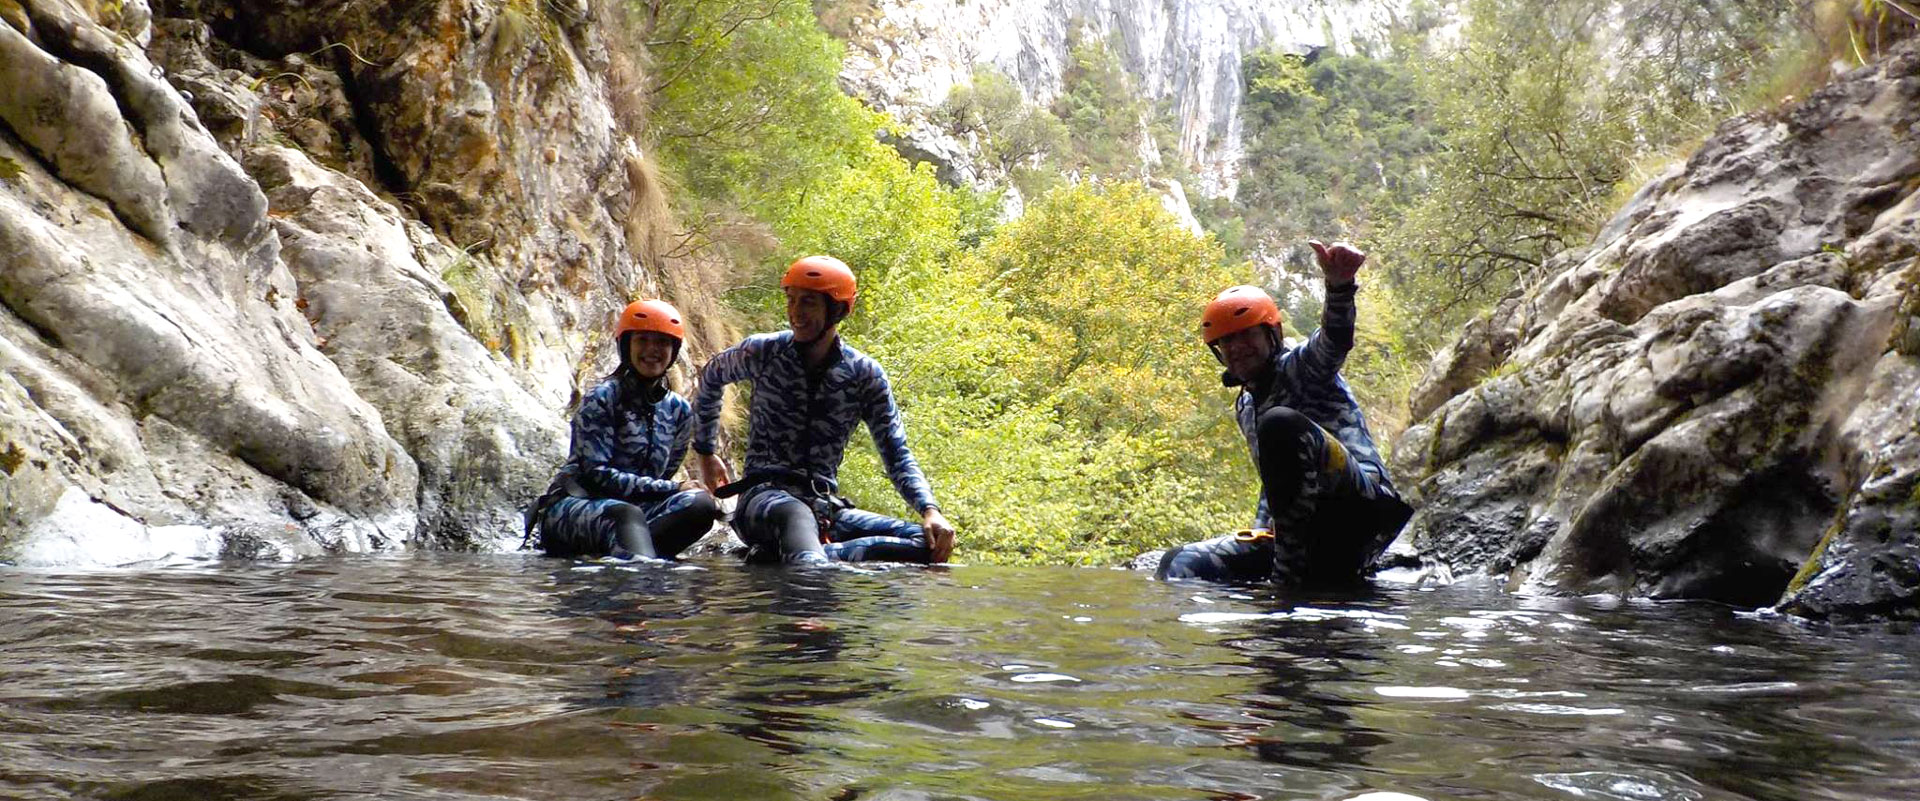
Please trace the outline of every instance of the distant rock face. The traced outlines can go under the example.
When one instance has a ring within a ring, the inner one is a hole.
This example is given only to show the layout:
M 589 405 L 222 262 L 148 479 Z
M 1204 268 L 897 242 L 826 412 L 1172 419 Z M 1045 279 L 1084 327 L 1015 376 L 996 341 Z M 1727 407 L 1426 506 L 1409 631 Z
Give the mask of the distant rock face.
M 913 151 L 949 155 L 948 173 L 967 175 L 972 170 L 967 147 L 926 122 L 927 112 L 944 100 L 953 86 L 970 81 L 975 67 L 991 65 L 1013 80 L 1031 102 L 1046 105 L 1059 94 L 1070 59 L 1069 35 L 1080 33 L 1112 42 L 1121 62 L 1147 97 L 1170 104 L 1179 127 L 1180 154 L 1197 170 L 1199 192 L 1207 196 L 1233 195 L 1243 146 L 1239 111 L 1244 95 L 1241 61 L 1246 54 L 1268 46 L 1296 53 L 1329 46 L 1350 52 L 1356 39 L 1378 39 L 1410 5 L 1406 0 L 1184 0 L 877 0 L 873 13 L 855 23 L 842 76 L 852 91 L 902 122 L 908 128 L 903 138 Z
M 671 290 L 646 241 L 647 166 L 613 111 L 608 54 L 584 4 L 441 0 L 403 4 L 261 0 L 171 0 L 109 4 L 24 0 L 0 21 L 0 282 L 0 557 L 39 563 L 115 563 L 168 556 L 286 556 L 417 543 L 462 546 L 517 538 L 520 506 L 541 490 L 566 449 L 566 408 L 579 389 L 612 367 L 604 328 L 628 298 Z M 667 281 L 692 298 L 709 295 L 691 274 Z M 688 349 L 697 358 L 715 337 L 702 330 Z
M 1912 45 L 1786 109 L 1741 117 L 1722 126 L 1691 160 L 1643 188 L 1588 248 L 1559 256 L 1547 281 L 1508 298 L 1437 357 L 1411 399 L 1416 423 L 1397 442 L 1394 469 L 1421 507 L 1398 546 L 1456 574 L 1484 570 L 1526 590 L 1713 599 L 1825 617 L 1920 617 L 1920 265 L 1920 54 Z

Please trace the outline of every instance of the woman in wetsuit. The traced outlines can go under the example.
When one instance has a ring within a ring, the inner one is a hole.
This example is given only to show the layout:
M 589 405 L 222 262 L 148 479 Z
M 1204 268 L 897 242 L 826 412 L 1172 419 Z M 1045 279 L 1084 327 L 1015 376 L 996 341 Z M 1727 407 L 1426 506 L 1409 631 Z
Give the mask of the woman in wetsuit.
M 547 555 L 565 557 L 672 558 L 707 533 L 721 513 L 713 497 L 695 481 L 673 481 L 694 433 L 691 407 L 686 399 L 666 388 L 665 375 L 678 356 L 685 330 L 681 315 L 672 305 L 658 299 L 632 302 L 621 313 L 614 329 L 621 365 L 583 398 L 572 420 L 570 456 L 544 494 L 527 513 L 528 535 L 538 526 L 540 547 Z

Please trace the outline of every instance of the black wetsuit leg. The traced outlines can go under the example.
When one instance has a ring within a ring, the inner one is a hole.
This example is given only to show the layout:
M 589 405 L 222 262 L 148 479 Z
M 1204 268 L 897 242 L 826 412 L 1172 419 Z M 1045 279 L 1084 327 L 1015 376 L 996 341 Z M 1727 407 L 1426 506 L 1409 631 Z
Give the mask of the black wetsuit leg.
M 1249 583 L 1263 581 L 1270 577 L 1273 568 L 1272 539 L 1244 540 L 1232 534 L 1173 547 L 1163 554 L 1155 576 L 1160 579 L 1194 578 L 1225 583 Z
M 625 552 L 649 556 L 654 555 L 644 509 L 620 500 L 565 497 L 552 503 L 541 517 L 540 545 L 547 555 L 562 557 L 596 557 Z
M 876 561 L 927 563 L 932 560 L 932 550 L 922 527 L 917 524 L 868 511 L 850 508 L 841 510 L 834 516 L 832 531 L 835 541 L 825 546 L 826 553 L 832 560 L 849 562 Z
M 772 485 L 763 485 L 750 490 L 740 501 L 741 510 L 736 516 L 736 528 L 745 542 L 754 549 L 778 552 L 786 564 L 826 564 L 829 560 L 819 539 L 818 522 L 810 505 L 786 490 Z
M 1337 438 L 1294 409 L 1277 407 L 1262 413 L 1257 422 L 1260 456 L 1259 470 L 1274 532 L 1272 580 L 1279 585 L 1335 585 L 1357 582 L 1404 523 L 1412 510 L 1371 472 L 1354 460 Z
M 677 493 L 653 506 L 649 511 L 646 523 L 651 534 L 652 546 L 660 557 L 673 558 L 707 534 L 722 513 L 712 495 L 703 491 L 689 490 Z

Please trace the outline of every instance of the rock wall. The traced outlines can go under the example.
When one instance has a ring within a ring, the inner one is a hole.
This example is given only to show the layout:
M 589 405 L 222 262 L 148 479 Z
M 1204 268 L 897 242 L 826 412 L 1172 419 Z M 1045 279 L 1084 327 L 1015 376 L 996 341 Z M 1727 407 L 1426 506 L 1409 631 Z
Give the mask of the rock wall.
M 1689 160 L 1643 188 L 1586 249 L 1560 255 L 1543 283 L 1510 296 L 1439 355 L 1411 399 L 1416 424 L 1400 438 L 1393 456 L 1396 474 L 1421 508 L 1395 549 L 1453 573 L 1487 572 L 1530 591 L 1711 599 L 1819 616 L 1920 616 L 1920 316 L 1920 52 L 1912 45 L 1840 80 L 1801 103 L 1728 121 Z
M 1380 38 L 1411 4 L 1403 0 L 1288 0 L 1282 3 L 1247 0 L 965 0 L 880 0 L 853 25 L 843 77 L 851 90 L 905 124 L 905 149 L 958 167 L 957 174 L 967 175 L 972 161 L 969 148 L 926 122 L 927 112 L 943 101 L 953 86 L 970 81 L 976 66 L 991 65 L 1012 79 L 1033 103 L 1048 104 L 1059 94 L 1070 59 L 1070 35 L 1082 33 L 1112 42 L 1122 63 L 1148 97 L 1170 104 L 1179 128 L 1180 152 L 1198 175 L 1198 190 L 1208 196 L 1233 195 L 1243 147 L 1240 108 L 1244 93 L 1240 64 L 1247 53 L 1269 46 L 1298 53 L 1329 46 L 1350 51 L 1356 40 Z
M 603 331 L 629 297 L 664 292 L 707 298 L 699 266 L 659 259 L 654 245 L 665 222 L 645 157 L 623 129 L 621 72 L 590 6 L 512 0 L 436 0 L 407 4 L 222 0 L 97 5 L 79 0 L 0 0 L 0 246 L 0 540 L 5 556 L 24 563 L 123 562 L 173 555 L 288 555 L 411 544 L 468 545 L 517 537 L 518 507 L 539 491 L 564 452 L 568 403 L 613 362 Z M 696 359 L 727 333 L 708 326 L 689 347 Z

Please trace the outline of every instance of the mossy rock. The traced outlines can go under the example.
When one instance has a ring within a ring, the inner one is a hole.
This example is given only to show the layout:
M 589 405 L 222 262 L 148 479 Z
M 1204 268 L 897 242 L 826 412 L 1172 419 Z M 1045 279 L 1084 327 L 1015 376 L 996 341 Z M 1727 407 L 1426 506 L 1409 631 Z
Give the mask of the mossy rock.
M 18 0 L 0 0 L 0 19 L 8 24 L 24 35 L 30 35 L 32 27 L 31 21 L 24 8 Z
M 1904 270 L 1900 286 L 1902 294 L 1896 322 L 1887 346 L 1905 356 L 1920 357 L 1920 258 Z

